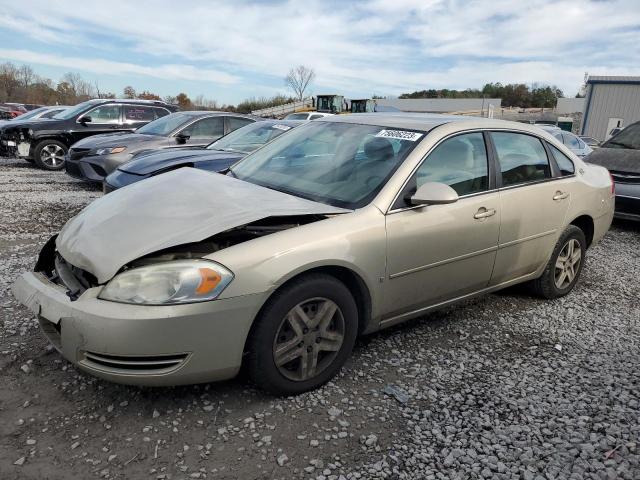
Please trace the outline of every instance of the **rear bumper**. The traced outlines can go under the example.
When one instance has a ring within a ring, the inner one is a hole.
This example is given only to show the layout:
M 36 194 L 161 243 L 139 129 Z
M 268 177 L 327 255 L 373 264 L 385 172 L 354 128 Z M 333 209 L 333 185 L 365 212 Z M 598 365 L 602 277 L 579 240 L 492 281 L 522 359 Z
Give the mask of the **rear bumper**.
M 254 318 L 265 299 L 267 294 L 256 294 L 193 304 L 169 306 L 151 306 L 129 305 L 97 299 L 101 286 L 87 290 L 75 301 L 70 301 L 63 288 L 53 283 L 40 273 L 26 272 L 18 278 L 12 288 L 16 298 L 37 316 L 43 333 L 64 357 L 79 368 L 98 377 L 119 383 L 154 386 L 164 386 L 197 383 L 227 379 L 235 376 L 240 368 L 245 342 Z

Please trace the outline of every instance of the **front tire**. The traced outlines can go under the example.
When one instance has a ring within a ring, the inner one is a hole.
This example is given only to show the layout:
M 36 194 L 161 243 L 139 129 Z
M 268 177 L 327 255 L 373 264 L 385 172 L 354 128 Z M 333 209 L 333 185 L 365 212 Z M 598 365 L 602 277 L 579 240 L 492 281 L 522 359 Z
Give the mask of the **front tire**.
M 39 142 L 34 149 L 33 158 L 36 165 L 41 168 L 47 170 L 61 170 L 64 166 L 65 159 L 64 158 L 68 150 L 67 146 L 60 142 L 55 140 L 44 140 Z
M 579 228 L 573 225 L 569 225 L 560 237 L 555 247 L 552 255 L 542 275 L 532 282 L 531 286 L 536 294 L 547 299 L 554 299 L 568 294 L 574 287 L 577 282 L 585 262 L 586 242 L 584 232 Z
M 265 305 L 249 338 L 247 367 L 250 377 L 257 386 L 275 395 L 293 395 L 317 388 L 336 375 L 351 353 L 357 336 L 358 326 L 358 313 L 354 298 L 343 283 L 331 276 L 323 274 L 310 274 L 293 281 L 275 293 Z

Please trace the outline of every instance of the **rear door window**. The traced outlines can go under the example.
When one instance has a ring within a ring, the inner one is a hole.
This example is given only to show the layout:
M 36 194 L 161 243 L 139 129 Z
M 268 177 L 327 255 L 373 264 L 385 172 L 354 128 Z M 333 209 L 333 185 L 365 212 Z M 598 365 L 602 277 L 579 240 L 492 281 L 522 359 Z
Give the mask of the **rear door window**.
M 141 105 L 123 105 L 124 113 L 125 123 L 130 123 L 149 122 L 155 120 L 155 113 L 152 107 Z
M 239 117 L 226 117 L 227 125 L 227 134 L 233 131 L 254 122 L 250 119 Z
M 199 138 L 208 139 L 216 139 L 222 137 L 224 134 L 224 118 L 221 116 L 216 116 L 203 119 L 197 121 L 185 129 L 183 133 L 190 136 L 193 139 Z
M 546 151 L 540 140 L 532 135 L 510 132 L 491 132 L 501 170 L 503 187 L 543 180 L 552 177 Z
M 171 113 L 167 110 L 167 109 L 159 107 L 153 107 L 153 108 L 155 114 L 155 118 L 161 118 Z

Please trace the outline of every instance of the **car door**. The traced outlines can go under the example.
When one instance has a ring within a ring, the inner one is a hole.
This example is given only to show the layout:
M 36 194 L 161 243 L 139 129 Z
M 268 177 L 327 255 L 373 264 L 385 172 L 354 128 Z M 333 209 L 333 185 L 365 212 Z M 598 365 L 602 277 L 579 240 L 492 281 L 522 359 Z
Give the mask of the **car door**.
M 177 146 L 204 146 L 222 137 L 224 134 L 225 125 L 224 124 L 224 116 L 213 116 L 197 120 L 186 127 L 177 133 L 190 137 L 183 143 Z
M 74 142 L 86 137 L 98 134 L 109 133 L 126 130 L 123 124 L 121 116 L 121 105 L 117 104 L 105 104 L 93 108 L 82 114 L 76 119 L 75 124 L 71 132 Z M 88 122 L 81 121 L 84 119 L 92 120 Z
M 423 161 L 411 177 L 386 217 L 388 276 L 385 289 L 385 302 L 389 316 L 400 315 L 483 289 L 488 285 L 496 256 L 500 225 L 499 195 L 494 186 L 493 166 L 489 159 L 483 132 L 473 132 L 450 137 L 438 145 Z M 459 195 L 458 201 L 452 204 L 412 207 L 404 200 L 425 182 L 440 182 L 451 186 Z
M 530 274 L 547 261 L 559 236 L 571 199 L 573 179 L 558 174 L 556 164 L 552 164 L 542 140 L 534 135 L 522 132 L 496 131 L 490 133 L 499 168 L 501 224 L 497 257 L 490 284 L 495 285 Z

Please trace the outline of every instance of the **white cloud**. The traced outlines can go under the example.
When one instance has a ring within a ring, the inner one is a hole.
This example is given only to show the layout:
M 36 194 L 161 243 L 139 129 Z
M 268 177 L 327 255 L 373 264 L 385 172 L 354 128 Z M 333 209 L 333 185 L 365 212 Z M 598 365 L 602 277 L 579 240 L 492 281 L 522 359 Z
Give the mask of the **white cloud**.
M 78 57 L 67 57 L 54 54 L 43 54 L 26 50 L 0 49 L 0 58 L 21 62 L 60 67 L 71 69 L 77 69 L 99 74 L 124 76 L 131 75 L 141 75 L 164 79 L 187 80 L 202 80 L 214 82 L 220 84 L 232 84 L 239 81 L 238 77 L 227 73 L 214 70 L 197 68 L 191 65 L 177 64 L 167 64 L 150 67 L 124 62 L 116 62 L 107 60 Z
M 202 80 L 225 86 L 242 80 L 244 85 L 256 85 L 256 91 L 268 91 L 294 65 L 302 63 L 314 67 L 317 73 L 316 89 L 366 96 L 374 92 L 396 94 L 414 89 L 479 87 L 487 81 L 556 83 L 570 95 L 577 91 L 584 72 L 619 74 L 638 73 L 640 4 L 637 0 L 588 1 L 582 0 L 506 0 L 480 1 L 434 0 L 375 0 L 352 3 L 330 3 L 319 0 L 259 3 L 193 0 L 178 4 L 168 1 L 51 2 L 47 0 L 26 0 L 6 4 L 0 17 L 0 27 L 12 29 L 43 43 L 55 44 L 71 55 L 44 56 L 28 51 L 22 60 L 0 50 L 0 57 L 22 61 L 60 65 L 101 74 L 142 75 L 174 79 Z M 110 57 L 121 51 L 123 62 L 94 57 Z M 148 66 L 138 65 L 129 58 L 143 58 Z

